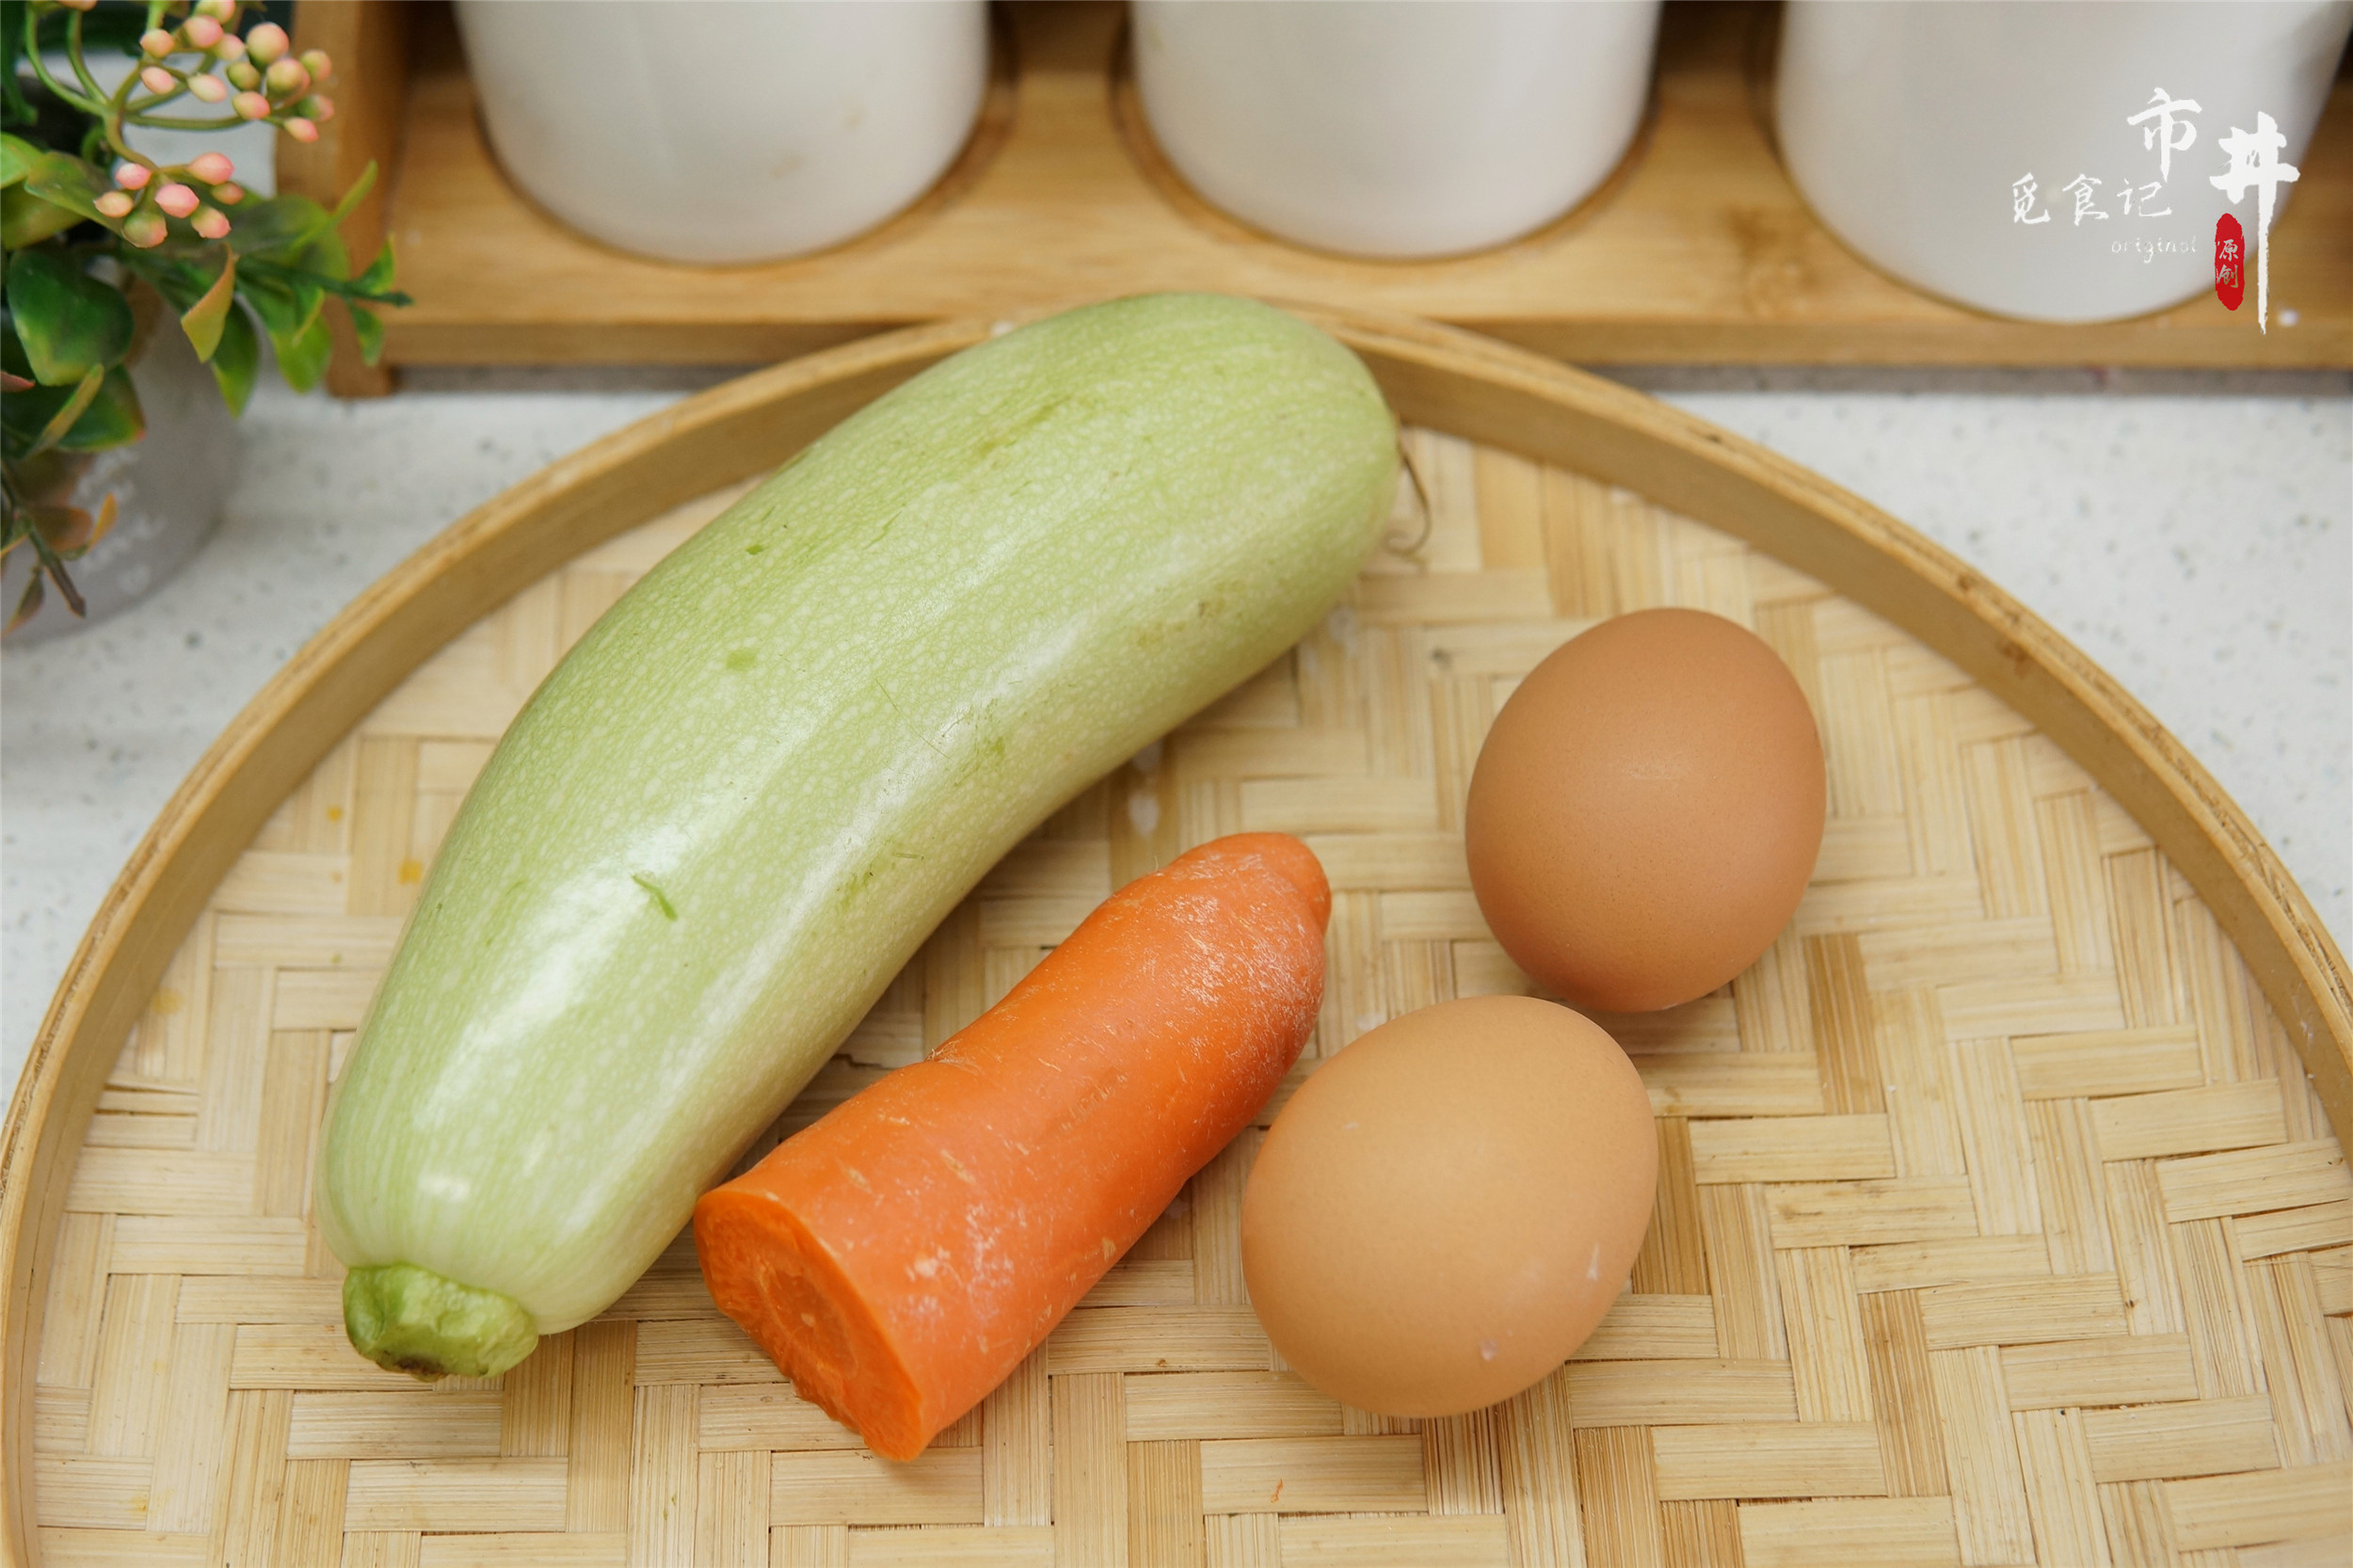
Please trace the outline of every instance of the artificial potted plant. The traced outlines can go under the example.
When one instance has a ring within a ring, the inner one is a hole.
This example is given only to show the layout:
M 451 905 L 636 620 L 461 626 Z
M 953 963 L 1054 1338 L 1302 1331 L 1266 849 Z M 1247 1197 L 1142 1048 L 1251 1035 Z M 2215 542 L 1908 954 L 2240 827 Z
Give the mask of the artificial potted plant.
M 85 604 L 68 568 L 104 536 L 117 518 L 112 492 L 91 504 L 74 488 L 97 455 L 141 440 L 147 424 L 128 366 L 156 333 L 179 332 L 207 366 L 231 414 L 243 411 L 268 340 L 283 378 L 298 391 L 317 384 L 332 352 L 325 304 L 341 297 L 370 361 L 380 352 L 381 324 L 369 307 L 408 302 L 393 290 L 390 243 L 356 276 L 337 231 L 375 178 L 372 165 L 332 212 L 306 196 L 248 197 L 228 156 L 211 150 L 181 163 L 161 163 L 131 144 L 133 127 L 201 132 L 263 121 L 308 142 L 335 109 L 321 90 L 334 69 L 323 51 L 296 56 L 284 28 L 233 0 L 97 7 L 97 0 L 8 0 L 0 6 L 0 249 L 5 249 L 5 314 L 0 314 L 0 558 L 29 551 L 32 568 L 6 612 L 8 631 L 31 618 L 52 588 L 77 616 Z M 111 88 L 90 63 L 110 49 L 134 57 Z

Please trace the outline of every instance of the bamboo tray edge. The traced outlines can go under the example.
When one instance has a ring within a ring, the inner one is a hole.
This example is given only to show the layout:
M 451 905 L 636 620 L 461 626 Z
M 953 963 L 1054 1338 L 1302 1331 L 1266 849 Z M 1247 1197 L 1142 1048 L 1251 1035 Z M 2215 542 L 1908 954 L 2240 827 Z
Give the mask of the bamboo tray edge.
M 44 1277 L 70 1167 L 118 1048 L 216 881 L 289 788 L 410 668 L 520 585 L 590 546 L 696 496 L 765 470 L 873 396 L 991 330 L 977 320 L 914 328 L 817 354 L 702 393 L 596 443 L 471 513 L 344 610 L 280 671 L 199 762 L 132 857 L 79 948 L 31 1050 L 0 1153 L 0 1264 L 8 1282 L 0 1331 L 0 1446 L 8 1455 L 0 1538 L 18 1560 L 30 1561 L 32 1373 Z M 2016 602 L 1901 523 L 1783 458 L 1633 392 L 1468 333 L 1399 318 L 1301 308 L 1365 357 L 1403 420 L 1467 435 L 1618 484 L 1763 548 L 1923 639 L 2038 725 L 2135 816 L 2210 904 L 2289 1031 L 2341 1141 L 2353 1131 L 2353 991 L 2344 961 L 2297 887 L 2245 817 L 2178 743 L 2094 664 Z

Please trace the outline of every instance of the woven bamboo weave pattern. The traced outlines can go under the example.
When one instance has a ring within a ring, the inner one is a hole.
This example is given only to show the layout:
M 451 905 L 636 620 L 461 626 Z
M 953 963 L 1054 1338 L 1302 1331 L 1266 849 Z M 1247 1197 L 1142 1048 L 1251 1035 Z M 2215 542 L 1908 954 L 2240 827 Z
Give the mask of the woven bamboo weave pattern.
M 1826 736 L 1832 815 L 1816 879 L 1791 930 L 1726 991 L 1664 1015 L 1602 1020 L 1636 1058 L 1657 1111 L 1662 1177 L 1629 1294 L 1571 1363 L 1508 1404 L 1450 1420 L 1391 1420 L 1336 1405 L 1279 1366 L 1248 1308 L 1240 1266 L 1239 1203 L 1259 1132 L 1239 1138 L 1012 1380 L 911 1465 L 885 1464 L 804 1402 L 709 1301 L 683 1240 L 603 1318 L 552 1339 L 503 1379 L 421 1385 L 374 1368 L 344 1343 L 337 1266 L 307 1222 L 308 1173 L 325 1098 L 429 858 L 501 730 L 556 657 L 636 576 L 730 497 L 716 496 L 600 548 L 525 591 L 421 668 L 329 754 L 220 885 L 120 1060 L 75 1169 L 40 1345 L 35 1460 L 41 1547 L 50 1564 L 845 1568 L 920 1563 L 1209 1568 L 1863 1564 L 2343 1564 L 2353 1553 L 2353 1177 L 2280 1027 L 2204 906 L 2130 819 L 2048 741 L 1913 638 L 1737 541 L 1574 474 L 1417 430 L 1408 434 L 1432 516 L 1401 507 L 1398 545 L 1297 650 L 1074 802 L 1005 859 L 932 939 L 757 1153 L 894 1065 L 915 1060 L 1001 994 L 1115 886 L 1220 833 L 1275 828 L 1305 836 L 1336 888 L 1324 1015 L 1295 1080 L 1375 1023 L 1436 1000 L 1528 986 L 1483 929 L 1458 836 L 1468 773 L 1494 711 L 1540 657 L 1594 618 L 1650 604 L 1693 604 L 1753 626 L 1797 672 Z

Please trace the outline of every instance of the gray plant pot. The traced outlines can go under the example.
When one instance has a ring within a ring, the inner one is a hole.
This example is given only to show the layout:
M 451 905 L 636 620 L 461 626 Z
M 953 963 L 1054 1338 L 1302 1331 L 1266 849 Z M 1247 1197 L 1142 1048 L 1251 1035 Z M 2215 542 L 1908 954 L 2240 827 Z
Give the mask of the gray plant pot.
M 182 331 L 168 315 L 158 321 L 130 373 L 145 417 L 146 434 L 136 443 L 88 455 L 65 503 L 95 513 L 109 490 L 115 495 L 119 518 L 110 533 L 67 570 L 88 604 L 88 618 L 74 617 L 52 584 L 38 614 L 6 639 L 11 647 L 65 635 L 124 610 L 153 591 L 190 560 L 218 524 L 240 454 L 236 423 L 226 408 L 210 369 L 199 361 Z M 0 578 L 0 620 L 12 614 L 35 563 L 29 545 L 8 551 Z

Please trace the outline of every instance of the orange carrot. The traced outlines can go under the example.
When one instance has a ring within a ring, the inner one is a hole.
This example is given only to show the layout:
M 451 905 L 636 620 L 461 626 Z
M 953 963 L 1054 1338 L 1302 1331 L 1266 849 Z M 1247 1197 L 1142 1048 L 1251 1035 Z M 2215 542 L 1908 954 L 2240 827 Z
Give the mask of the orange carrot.
M 877 1454 L 906 1460 L 976 1403 L 1026 1356 L 1270 1096 L 1311 1033 L 1321 1002 L 1329 888 L 1314 854 L 1289 836 L 1253 833 L 1209 842 L 1113 894 L 1001 1001 L 925 1061 L 892 1073 L 697 1202 L 693 1229 L 712 1296 L 792 1378 L 802 1395 L 859 1432 Z

